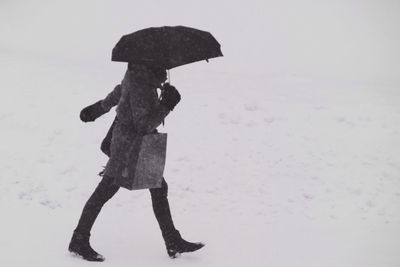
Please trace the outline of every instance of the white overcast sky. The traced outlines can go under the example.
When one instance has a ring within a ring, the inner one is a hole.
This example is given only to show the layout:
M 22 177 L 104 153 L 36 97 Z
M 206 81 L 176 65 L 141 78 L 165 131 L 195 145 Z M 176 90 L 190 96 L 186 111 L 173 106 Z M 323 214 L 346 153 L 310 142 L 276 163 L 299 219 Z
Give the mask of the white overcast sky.
M 44 57 L 53 60 L 66 60 L 99 66 L 118 63 L 110 63 L 111 50 L 121 35 L 151 26 L 174 25 L 186 25 L 209 31 L 218 39 L 221 44 L 225 59 L 215 61 L 206 68 L 218 71 L 228 71 L 234 73 L 278 74 L 291 75 L 308 75 L 327 78 L 400 83 L 400 1 L 396 0 L 373 1 L 369 0 L 318 0 L 285 0 L 281 1 L 259 0 L 249 0 L 245 1 L 225 0 L 180 1 L 176 0 L 161 1 L 145 0 L 141 1 L 123 0 L 110 1 L 100 0 L 70 1 L 44 0 L 39 1 L 21 0 L 0 0 L 0 53 L 28 56 Z

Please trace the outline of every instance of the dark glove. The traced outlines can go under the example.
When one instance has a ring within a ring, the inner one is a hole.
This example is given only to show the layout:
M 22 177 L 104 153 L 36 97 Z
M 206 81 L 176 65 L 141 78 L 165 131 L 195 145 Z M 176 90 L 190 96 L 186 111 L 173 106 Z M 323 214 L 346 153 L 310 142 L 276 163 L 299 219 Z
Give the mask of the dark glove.
M 106 111 L 105 111 L 101 105 L 101 101 L 99 101 L 83 109 L 80 113 L 80 119 L 84 122 L 88 122 L 93 121 L 102 115 L 108 112 Z
M 162 94 L 160 103 L 165 106 L 170 110 L 172 111 L 177 104 L 178 104 L 181 99 L 181 97 L 179 93 L 174 86 L 173 86 L 168 83 L 167 83 L 163 85 L 162 90 Z

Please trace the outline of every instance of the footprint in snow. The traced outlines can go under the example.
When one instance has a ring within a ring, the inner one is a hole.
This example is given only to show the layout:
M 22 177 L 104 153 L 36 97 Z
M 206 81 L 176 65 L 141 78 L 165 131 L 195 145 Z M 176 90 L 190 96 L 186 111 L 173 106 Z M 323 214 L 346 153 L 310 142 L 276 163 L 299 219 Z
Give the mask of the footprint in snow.
M 177 158 L 176 161 L 181 162 L 185 162 L 190 161 L 189 157 L 185 156 L 184 156 Z
M 336 120 L 337 122 L 346 124 L 350 126 L 354 126 L 357 125 L 353 122 L 346 119 L 348 118 L 341 116 L 339 117 L 337 117 Z
M 264 122 L 268 124 L 273 123 L 275 119 L 273 118 L 275 117 L 266 117 L 265 119 L 264 117 Z
M 244 109 L 247 111 L 252 112 L 260 110 L 259 106 L 257 104 L 253 103 L 254 104 L 246 104 L 244 105 Z
M 240 124 L 241 121 L 239 117 L 231 115 L 227 115 L 226 113 L 220 113 L 219 115 L 219 119 L 221 123 L 222 124 L 226 125 L 227 124 L 232 124 L 237 125 L 235 124 Z
M 247 127 L 251 128 L 257 126 L 257 123 L 253 121 L 249 121 L 251 122 L 247 122 L 246 125 Z
M 308 200 L 313 200 L 314 198 L 314 196 L 310 194 L 306 193 L 305 194 L 304 192 L 303 197 Z
M 20 192 L 18 195 L 19 199 L 22 200 L 32 200 L 32 194 L 27 192 Z
M 365 205 L 369 208 L 373 208 L 375 205 L 373 201 L 370 200 L 366 202 Z
M 75 187 L 70 187 L 65 189 L 66 192 L 70 192 L 75 191 L 77 187 L 73 186 Z
M 60 208 L 61 206 L 61 205 L 52 201 L 48 200 L 44 200 L 40 202 L 40 204 L 51 209 L 53 209 Z
M 77 167 L 73 165 L 67 167 L 58 173 L 61 175 L 69 175 L 74 173 L 77 172 Z
M 341 123 L 346 121 L 346 118 L 341 116 L 339 117 L 338 118 L 337 116 L 336 121 Z
M 54 131 L 53 131 L 52 135 L 48 138 L 48 143 L 51 144 L 63 133 L 63 130 L 58 129 Z
M 0 120 L 2 120 L 7 119 L 13 115 L 11 113 L 7 113 L 5 114 L 1 114 L 0 116 Z

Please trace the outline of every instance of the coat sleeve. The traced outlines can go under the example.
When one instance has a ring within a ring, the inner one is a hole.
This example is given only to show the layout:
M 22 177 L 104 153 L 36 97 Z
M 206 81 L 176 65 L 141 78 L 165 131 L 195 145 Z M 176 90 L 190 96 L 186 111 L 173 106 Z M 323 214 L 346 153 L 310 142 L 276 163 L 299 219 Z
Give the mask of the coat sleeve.
M 121 95 L 121 85 L 117 85 L 113 90 L 113 91 L 106 96 L 106 98 L 101 101 L 101 105 L 103 109 L 107 112 L 113 107 L 117 105 L 120 99 Z
M 167 107 L 158 103 L 152 105 L 152 100 L 150 96 L 145 94 L 131 94 L 129 99 L 132 112 L 133 121 L 137 130 L 139 134 L 146 134 L 150 133 L 158 127 L 163 121 L 170 111 Z

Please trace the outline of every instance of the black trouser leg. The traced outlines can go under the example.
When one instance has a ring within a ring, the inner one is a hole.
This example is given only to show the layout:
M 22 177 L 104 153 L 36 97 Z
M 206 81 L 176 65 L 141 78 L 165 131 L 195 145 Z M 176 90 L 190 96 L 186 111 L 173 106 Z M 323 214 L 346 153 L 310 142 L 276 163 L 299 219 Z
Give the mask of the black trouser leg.
M 176 232 L 171 215 L 169 204 L 167 196 L 168 196 L 168 186 L 165 179 L 163 179 L 161 188 L 154 188 L 150 189 L 154 214 L 157 220 L 162 233 L 164 239 L 170 235 L 174 234 Z
M 119 186 L 114 183 L 114 179 L 105 175 L 102 180 L 86 203 L 84 207 L 77 227 L 74 231 L 84 234 L 90 234 L 93 225 L 104 204 L 111 198 L 112 198 L 119 189 Z

